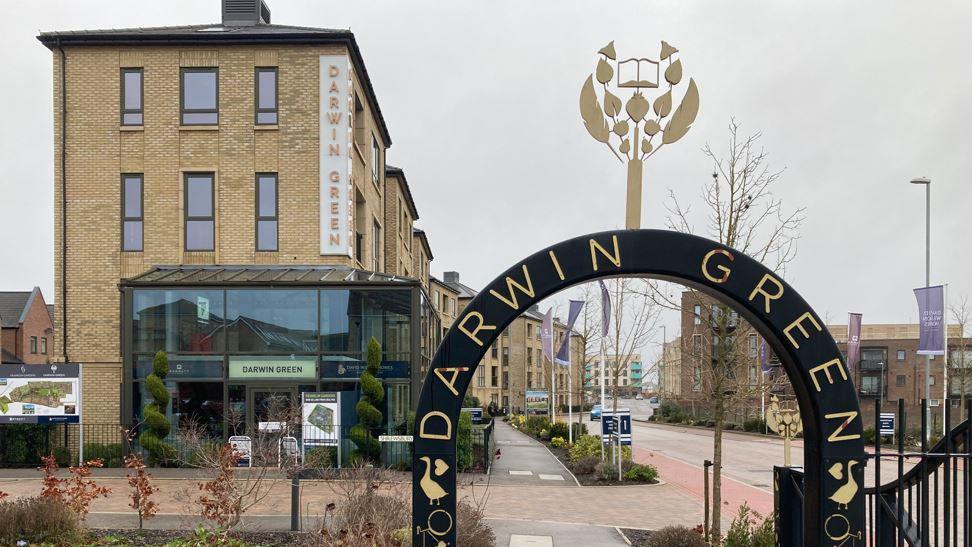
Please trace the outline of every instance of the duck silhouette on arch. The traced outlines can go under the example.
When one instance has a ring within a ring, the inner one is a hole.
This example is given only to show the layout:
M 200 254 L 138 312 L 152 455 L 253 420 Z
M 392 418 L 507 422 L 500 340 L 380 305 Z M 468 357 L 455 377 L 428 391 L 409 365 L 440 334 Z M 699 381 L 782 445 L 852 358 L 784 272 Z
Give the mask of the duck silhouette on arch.
M 425 469 L 424 474 L 419 483 L 423 492 L 429 499 L 431 505 L 441 505 L 441 498 L 445 497 L 447 493 L 432 477 L 432 463 L 429 457 L 424 456 L 419 459 L 425 464 Z M 440 477 L 449 469 L 449 465 L 441 458 L 435 458 L 434 473 L 436 477 Z
M 837 462 L 830 467 L 828 471 L 831 476 L 837 480 L 841 480 L 846 470 L 847 481 L 828 498 L 837 503 L 839 509 L 847 509 L 849 504 L 854 498 L 859 489 L 859 485 L 853 476 L 852 470 L 859 462 L 856 460 L 850 460 L 845 465 L 841 462 Z

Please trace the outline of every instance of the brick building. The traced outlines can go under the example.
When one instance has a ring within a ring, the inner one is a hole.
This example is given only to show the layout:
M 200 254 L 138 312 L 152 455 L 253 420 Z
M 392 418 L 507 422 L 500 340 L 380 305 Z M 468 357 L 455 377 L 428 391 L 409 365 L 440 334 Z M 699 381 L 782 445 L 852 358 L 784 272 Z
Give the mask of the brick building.
M 469 393 L 477 397 L 484 407 L 492 403 L 513 412 L 523 412 L 526 407 L 526 390 L 545 390 L 551 393 L 551 381 L 555 382 L 554 396 L 558 407 L 567 406 L 569 390 L 568 368 L 559 366 L 554 369 L 552 381 L 550 364 L 543 356 L 541 337 L 542 314 L 537 306 L 533 306 L 506 327 L 489 349 L 481 362 L 471 383 Z M 584 350 L 581 338 L 575 335 L 571 337 L 572 402 L 576 407 L 583 403 L 583 372 Z M 443 292 L 446 298 L 456 295 L 456 316 L 479 292 L 460 282 L 459 272 L 444 272 L 441 284 L 451 288 L 452 292 Z M 558 348 L 566 335 L 566 325 L 555 319 L 553 336 L 554 348 Z
M 944 393 L 944 360 L 940 355 L 931 359 L 931 391 L 926 395 L 924 387 L 925 356 L 917 355 L 919 329 L 917 324 L 864 324 L 862 328 L 860 361 L 847 369 L 857 388 L 866 426 L 874 423 L 874 400 L 881 397 L 883 409 L 894 410 L 900 398 L 904 402 L 910 428 L 917 428 L 920 421 L 920 399 L 927 397 L 931 408 L 931 426 L 933 431 L 941 430 Z M 704 366 L 711 361 L 714 349 L 719 343 L 712 327 L 713 318 L 725 312 L 725 307 L 707 295 L 696 291 L 686 291 L 682 293 L 681 320 L 681 335 L 677 340 L 677 347 L 667 351 L 659 370 L 663 398 L 677 403 L 685 408 L 704 413 L 708 396 L 704 384 Z M 742 416 L 758 414 L 760 407 L 759 394 L 772 392 L 785 396 L 791 393 L 777 358 L 769 350 L 767 358 L 772 372 L 768 375 L 762 374 L 760 351 L 762 340 L 735 312 L 729 311 L 729 323 L 733 325 L 734 344 L 741 349 L 735 372 L 738 381 L 751 385 L 754 396 L 740 406 L 738 414 Z M 972 357 L 972 341 L 965 339 L 959 325 L 948 325 L 949 368 L 949 393 L 952 398 L 972 395 L 972 358 L 962 359 L 960 348 L 965 347 L 965 355 Z M 847 325 L 826 325 L 846 360 Z M 953 419 L 959 419 L 957 400 L 951 400 Z
M 22 291 L 0 292 L 0 364 L 45 364 L 51 362 L 54 332 L 50 311 L 39 288 L 35 287 L 30 291 Z
M 210 25 L 40 33 L 39 39 L 53 54 L 55 166 L 55 301 L 52 361 L 83 362 L 86 423 L 127 423 L 139 418 L 145 399 L 144 381 L 154 352 L 167 350 L 172 368 L 167 384 L 173 394 L 172 423 L 192 419 L 211 424 L 214 434 L 231 433 L 221 416 L 227 408 L 248 416 L 245 428 L 261 420 L 260 410 L 269 398 L 319 390 L 344 392 L 351 417 L 364 350 L 372 336 L 382 344 L 388 422 L 403 420 L 419 389 L 419 374 L 435 344 L 426 338 L 440 331 L 438 316 L 428 303 L 430 250 L 424 234 L 413 227 L 418 215 L 403 169 L 386 166 L 385 152 L 392 142 L 355 37 L 350 31 L 271 24 L 269 8 L 261 1 L 223 2 L 223 21 Z

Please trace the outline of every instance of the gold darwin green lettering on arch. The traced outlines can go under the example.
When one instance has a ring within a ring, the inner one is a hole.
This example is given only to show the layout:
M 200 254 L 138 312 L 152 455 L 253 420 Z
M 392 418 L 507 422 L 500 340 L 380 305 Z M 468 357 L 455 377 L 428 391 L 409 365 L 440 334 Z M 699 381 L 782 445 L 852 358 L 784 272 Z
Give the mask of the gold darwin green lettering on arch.
M 839 521 L 849 537 L 856 537 L 864 529 L 864 492 L 847 484 L 863 484 L 864 443 L 860 408 L 856 391 L 837 346 L 809 305 L 778 275 L 742 253 L 701 237 L 661 230 L 622 230 L 596 233 L 573 238 L 541 250 L 509 267 L 472 300 L 442 341 L 430 365 L 417 403 L 413 465 L 413 545 L 456 546 L 456 427 L 464 395 L 485 352 L 506 326 L 532 305 L 557 292 L 590 280 L 621 276 L 640 276 L 676 282 L 702 291 L 732 307 L 760 333 L 781 360 L 799 402 L 804 429 L 805 498 L 804 505 L 804 545 L 833 545 L 827 526 Z

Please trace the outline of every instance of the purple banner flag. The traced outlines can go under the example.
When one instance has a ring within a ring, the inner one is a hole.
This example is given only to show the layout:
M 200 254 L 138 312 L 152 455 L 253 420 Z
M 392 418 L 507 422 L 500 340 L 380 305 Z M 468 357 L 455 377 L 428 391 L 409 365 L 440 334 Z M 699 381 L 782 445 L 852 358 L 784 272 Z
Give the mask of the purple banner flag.
M 584 305 L 584 301 L 576 300 L 570 300 L 567 326 L 564 338 L 558 351 L 555 360 L 556 363 L 563 366 L 568 366 L 570 363 L 570 340 L 574 325 Z
M 606 337 L 608 335 L 611 315 L 611 301 L 609 292 L 602 280 L 597 280 L 601 290 L 602 304 L 601 302 L 602 320 L 602 326 L 601 331 L 602 337 Z
M 860 359 L 860 342 L 862 322 L 862 314 L 858 313 L 849 313 L 847 341 L 847 366 L 849 370 L 856 366 Z
M 944 339 L 945 331 L 944 318 L 944 289 L 942 285 L 914 289 L 919 309 L 919 348 L 916 354 L 923 355 L 944 355 Z
M 541 334 L 542 350 L 545 357 L 549 362 L 553 362 L 553 343 L 552 306 L 544 316 L 541 328 Z
M 760 338 L 759 357 L 761 369 L 761 372 L 765 374 L 771 372 L 772 368 L 769 361 L 769 352 L 767 344 L 765 340 L 761 336 Z

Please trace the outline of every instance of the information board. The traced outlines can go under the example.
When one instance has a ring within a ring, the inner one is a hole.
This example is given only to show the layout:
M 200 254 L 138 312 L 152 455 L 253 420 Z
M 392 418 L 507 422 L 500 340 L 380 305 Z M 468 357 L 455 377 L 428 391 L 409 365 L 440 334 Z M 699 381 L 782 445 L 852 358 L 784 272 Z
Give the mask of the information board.
M 339 444 L 340 434 L 340 392 L 304 392 L 302 396 L 302 413 L 303 419 L 302 435 L 304 448 L 313 446 L 334 446 Z
M 40 365 L 12 364 L 0 365 L 0 423 L 80 423 L 81 411 L 80 383 L 81 365 L 76 363 L 56 363 Z
M 614 410 L 603 410 L 601 422 L 602 430 L 602 443 L 607 443 L 612 442 L 612 436 L 614 432 L 614 417 L 617 416 L 620 421 L 620 433 L 622 445 L 631 445 L 631 418 L 630 409 L 618 409 L 616 415 Z
M 895 413 L 880 413 L 879 417 L 880 435 L 895 435 Z

